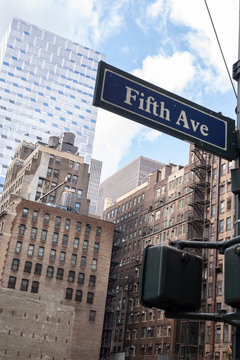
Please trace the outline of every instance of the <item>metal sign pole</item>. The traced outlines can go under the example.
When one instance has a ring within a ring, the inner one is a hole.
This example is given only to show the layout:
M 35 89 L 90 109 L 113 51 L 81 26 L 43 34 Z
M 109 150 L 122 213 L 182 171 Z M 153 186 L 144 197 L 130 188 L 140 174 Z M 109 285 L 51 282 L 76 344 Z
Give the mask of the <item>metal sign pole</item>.
M 238 327 L 232 326 L 232 359 L 235 360 L 239 360 L 240 358 L 240 328 Z M 236 236 L 240 235 L 240 194 L 236 194 L 235 197 L 235 223 L 234 232 L 235 236 Z M 239 147 L 239 143 L 240 121 L 240 77 L 238 77 L 237 82 L 237 96 L 238 94 L 237 101 L 237 134 L 238 142 L 237 146 Z M 240 13 L 239 15 L 239 32 L 238 37 L 239 35 L 238 44 L 238 64 L 240 60 Z M 235 168 L 239 168 L 240 166 L 240 156 L 239 149 L 238 149 Z M 240 0 L 239 1 L 239 12 L 240 10 Z

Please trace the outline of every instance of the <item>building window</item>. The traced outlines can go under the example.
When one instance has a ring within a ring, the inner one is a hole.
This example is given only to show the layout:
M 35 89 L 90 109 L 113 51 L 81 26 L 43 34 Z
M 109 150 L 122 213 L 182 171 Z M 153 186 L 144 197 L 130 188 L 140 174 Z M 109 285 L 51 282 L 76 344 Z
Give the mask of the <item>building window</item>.
M 40 245 L 38 252 L 38 257 L 42 258 L 44 255 L 44 247 L 41 247 Z
M 227 343 L 229 341 L 228 336 L 229 338 L 229 326 L 226 324 L 224 324 L 223 327 L 223 342 Z
M 17 271 L 19 269 L 19 265 L 20 261 L 19 259 L 14 258 L 12 261 L 11 269 Z
M 90 275 L 89 282 L 89 286 L 95 287 L 96 281 L 96 276 L 92 275 Z
M 82 191 L 83 190 L 79 189 L 77 191 L 77 198 L 82 198 Z
M 79 238 L 75 237 L 74 240 L 73 248 L 77 249 L 79 246 Z
M 68 280 L 70 282 L 74 282 L 75 280 L 75 271 L 69 271 Z
M 74 163 L 71 159 L 69 162 L 69 167 L 72 169 L 74 167 Z
M 22 218 L 25 218 L 26 219 L 28 215 L 29 209 L 27 208 L 23 208 L 22 213 Z
M 76 232 L 81 232 L 81 227 L 82 223 L 81 222 L 77 222 L 76 225 Z
M 38 263 L 36 263 L 34 273 L 36 275 L 41 275 L 42 271 L 42 264 Z
M 25 279 L 22 279 L 20 290 L 23 291 L 27 291 L 28 289 L 29 280 Z
M 231 217 L 227 217 L 229 218 L 226 218 L 226 231 L 231 230 Z
M 32 217 L 32 221 L 37 221 L 38 215 L 38 211 L 34 210 L 33 209 Z
M 57 216 L 56 215 L 55 225 L 56 227 L 60 227 L 61 225 L 61 217 Z
M 77 175 L 73 175 L 72 179 L 72 183 L 76 184 L 78 180 L 78 176 Z
M 52 278 L 53 277 L 54 269 L 52 266 L 48 266 L 47 268 L 46 277 Z
M 15 251 L 16 253 L 20 253 L 22 248 L 22 242 L 18 241 L 17 240 Z
M 55 249 L 51 249 L 50 252 L 50 260 L 54 261 L 56 257 L 56 250 Z
M 77 255 L 76 254 L 72 254 L 71 260 L 71 264 L 74 265 L 78 264 L 77 263 Z
M 31 292 L 34 293 L 38 293 L 39 287 L 39 282 L 37 281 L 33 281 L 32 283 Z
M 70 225 L 71 221 L 70 219 L 66 219 L 65 222 L 65 229 L 68 230 L 70 229 Z
M 57 244 L 58 243 L 59 233 L 54 232 L 53 234 L 52 243 Z
M 58 268 L 57 271 L 56 279 L 63 280 L 64 270 L 63 268 Z
M 89 313 L 89 321 L 95 321 L 96 315 L 96 311 L 92 310 L 90 310 Z
M 78 212 L 80 211 L 81 204 L 78 202 L 76 202 L 75 205 L 75 211 Z
M 85 230 L 85 234 L 88 235 L 90 234 L 91 226 L 90 224 L 86 224 Z
M 55 169 L 54 168 L 53 177 L 58 178 L 59 176 L 59 170 Z
M 37 191 L 35 197 L 35 201 L 37 201 L 41 196 L 41 192 Z
M 89 244 L 88 240 L 84 240 L 83 243 L 83 250 L 86 251 L 88 250 L 88 242 Z
M 82 285 L 83 283 L 84 285 L 85 274 L 83 273 L 79 273 L 78 276 L 78 283 Z
M 46 241 L 47 237 L 47 230 L 42 230 L 41 237 L 41 241 Z
M 34 227 L 32 227 L 31 232 L 31 238 L 35 240 L 37 236 L 37 233 L 38 229 Z
M 83 256 L 81 258 L 80 266 L 85 267 L 86 265 L 86 258 L 87 257 Z
M 49 223 L 50 218 L 50 214 L 46 213 L 44 216 L 43 224 L 46 225 L 50 224 Z
M 92 304 L 93 304 L 94 294 L 95 293 L 89 292 L 87 294 L 87 303 Z
M 220 280 L 221 281 L 217 281 L 217 293 L 218 297 L 220 295 L 222 295 L 222 281 Z
M 15 289 L 16 283 L 16 277 L 10 276 L 9 275 L 8 288 Z
M 51 177 L 52 173 L 52 168 L 48 167 L 47 172 L 47 177 Z
M 64 235 L 63 234 L 62 245 L 67 246 L 68 242 L 68 235 Z
M 60 253 L 60 257 L 59 261 L 61 262 L 65 262 L 66 252 L 61 251 Z
M 222 233 L 224 232 L 224 220 L 220 220 L 219 223 L 219 232 Z
M 231 197 L 227 199 L 227 210 L 231 210 Z
M 76 290 L 75 301 L 81 302 L 82 300 L 82 290 Z
M 61 157 L 56 156 L 55 160 L 57 164 L 60 164 L 61 162 Z
M 71 300 L 72 298 L 73 293 L 73 289 L 71 288 L 67 288 L 66 291 L 65 299 L 67 299 Z
M 209 283 L 208 286 L 208 297 L 212 297 L 212 283 Z
M 19 235 L 24 235 L 26 227 L 25 225 L 21 224 L 19 226 Z
M 220 202 L 220 213 L 224 213 L 224 209 L 225 201 L 224 200 Z
M 29 244 L 28 250 L 28 254 L 29 256 L 33 256 L 34 252 L 34 249 L 35 245 L 31 244 Z
M 92 262 L 92 270 L 97 270 L 97 259 L 93 259 Z
M 221 326 L 217 325 L 216 328 L 216 340 L 215 338 L 216 343 L 220 343 L 221 339 Z
M 29 273 L 31 273 L 32 266 L 32 262 L 28 261 L 25 262 L 24 272 Z
M 101 227 L 97 227 L 96 230 L 96 236 L 99 237 L 101 236 L 101 229 L 102 231 Z
M 99 246 L 100 244 L 96 242 L 95 241 L 94 248 L 94 253 L 99 253 Z

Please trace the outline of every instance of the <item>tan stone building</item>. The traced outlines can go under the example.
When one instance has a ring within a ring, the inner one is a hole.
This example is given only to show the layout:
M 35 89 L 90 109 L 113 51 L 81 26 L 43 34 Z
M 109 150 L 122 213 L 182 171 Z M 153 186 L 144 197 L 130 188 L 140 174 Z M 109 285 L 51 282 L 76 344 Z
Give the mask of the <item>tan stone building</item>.
M 15 360 L 19 359 L 84 360 L 95 360 L 99 359 L 101 341 L 114 229 L 114 224 L 88 215 L 89 202 L 87 198 L 88 182 L 89 178 L 88 167 L 76 153 L 76 149 L 66 133 L 60 146 L 57 139 L 51 138 L 48 145 L 23 143 L 19 145 L 12 163 L 8 169 L 0 206 L 0 333 L 0 358 Z
M 59 143 L 59 138 L 55 137 L 50 137 L 48 145 L 39 143 L 35 144 L 24 142 L 21 143 L 16 150 L 14 158 L 7 171 L 0 204 L 0 209 L 3 210 L 8 204 L 8 196 L 12 193 L 17 194 L 27 199 L 36 201 L 42 198 L 41 202 L 67 205 L 62 196 L 63 192 L 67 191 L 72 194 L 71 199 L 71 207 L 80 214 L 88 215 L 89 202 L 87 195 L 89 179 L 88 164 L 84 163 L 84 158 L 76 155 L 77 148 L 74 145 L 74 135 L 70 133 L 64 133 Z

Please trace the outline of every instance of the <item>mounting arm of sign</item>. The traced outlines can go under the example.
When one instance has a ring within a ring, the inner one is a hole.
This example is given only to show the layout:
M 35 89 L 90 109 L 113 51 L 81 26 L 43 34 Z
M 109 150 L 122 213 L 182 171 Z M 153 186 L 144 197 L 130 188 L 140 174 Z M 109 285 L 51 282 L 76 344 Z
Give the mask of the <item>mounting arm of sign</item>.
M 101 61 L 99 61 L 93 104 L 134 121 L 144 125 L 197 145 L 204 150 L 215 154 L 229 160 L 235 159 L 236 155 L 236 144 L 235 121 L 211 110 L 210 110 L 145 81 Z
M 240 235 L 226 241 L 213 242 L 205 241 L 192 241 L 186 240 L 188 241 L 181 240 L 171 241 L 170 240 L 169 245 L 174 246 L 181 250 L 185 248 L 196 248 L 201 249 L 199 248 L 212 249 L 218 249 L 220 254 L 224 254 L 224 251 L 228 248 L 236 244 L 240 244 Z

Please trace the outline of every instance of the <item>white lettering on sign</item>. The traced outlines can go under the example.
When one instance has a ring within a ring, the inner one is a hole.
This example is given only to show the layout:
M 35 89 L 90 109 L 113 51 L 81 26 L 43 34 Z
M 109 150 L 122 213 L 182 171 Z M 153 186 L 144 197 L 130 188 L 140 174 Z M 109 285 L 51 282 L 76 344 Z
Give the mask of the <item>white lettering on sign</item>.
M 125 86 L 127 91 L 126 92 L 126 99 L 125 97 L 124 103 L 129 104 L 127 105 L 132 105 L 137 102 L 138 108 L 139 109 L 151 114 L 151 113 L 156 116 L 158 116 L 165 120 L 170 121 L 170 113 L 169 109 L 165 108 L 165 104 L 164 102 L 160 102 L 160 106 L 157 102 L 153 96 L 148 96 L 145 100 L 145 95 L 142 91 L 139 95 L 139 91 L 136 90 L 127 86 Z M 139 96 L 138 98 L 136 97 Z
M 176 123 L 176 125 L 177 125 L 181 126 L 180 122 L 184 123 L 181 125 L 185 128 L 190 129 L 189 123 L 187 117 L 186 112 L 182 110 Z M 204 136 L 208 136 L 209 129 L 208 129 L 207 125 L 203 124 L 202 124 L 199 129 L 201 134 Z M 190 124 L 193 131 L 196 132 L 200 124 L 200 123 L 195 121 L 195 120 L 190 119 Z
M 125 86 L 126 90 L 126 94 L 124 102 L 125 103 L 131 106 L 135 105 L 141 110 L 170 122 L 170 110 L 165 107 L 165 103 L 163 101 L 158 103 L 153 96 L 149 96 L 145 99 L 145 94 L 134 89 L 128 86 Z M 200 124 L 199 122 L 192 119 L 188 119 L 186 112 L 182 110 L 175 124 L 186 129 L 191 130 L 196 133 L 198 129 L 203 136 L 209 136 L 209 131 L 207 124 Z

